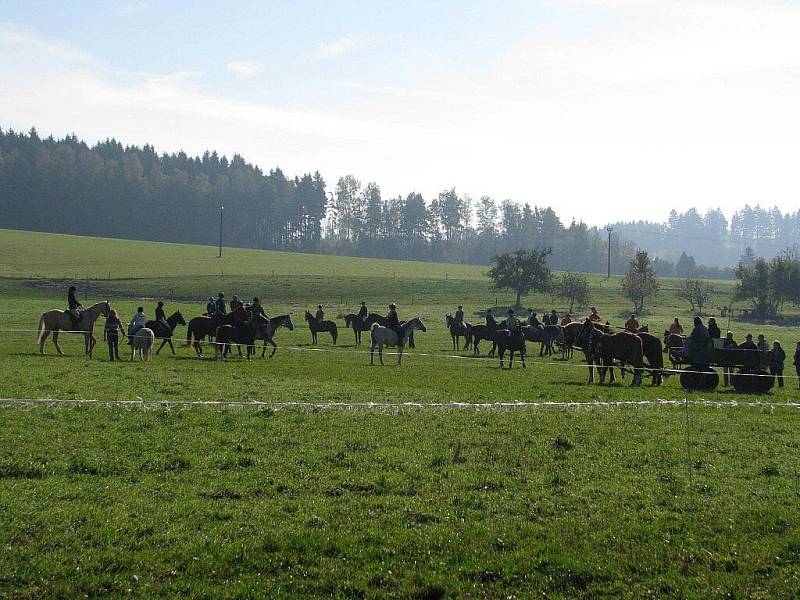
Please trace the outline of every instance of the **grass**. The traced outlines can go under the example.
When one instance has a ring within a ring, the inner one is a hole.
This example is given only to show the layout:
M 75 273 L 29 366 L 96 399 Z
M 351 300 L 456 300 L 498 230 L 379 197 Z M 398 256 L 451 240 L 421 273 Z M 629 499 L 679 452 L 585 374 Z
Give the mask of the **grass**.
M 143 405 L 0 405 L 0 597 L 95 595 L 300 596 L 436 598 L 454 596 L 643 597 L 785 597 L 799 594 L 800 544 L 797 481 L 798 380 L 763 396 L 742 396 L 724 389 L 687 398 L 713 400 L 717 405 L 688 404 L 689 449 L 687 457 L 687 414 L 681 405 L 603 406 L 596 402 L 686 398 L 674 377 L 662 387 L 586 386 L 586 369 L 578 362 L 542 361 L 531 354 L 527 369 L 499 370 L 496 360 L 473 359 L 452 350 L 443 315 L 463 303 L 472 319 L 486 306 L 507 305 L 512 295 L 492 293 L 479 267 L 460 267 L 463 277 L 437 277 L 441 265 L 241 251 L 238 275 L 206 272 L 201 257 L 207 248 L 0 231 L 1 272 L 19 277 L 0 279 L 4 330 L 0 343 L 0 397 L 146 401 Z M 38 355 L 33 333 L 39 313 L 62 304 L 70 270 L 92 270 L 88 255 L 102 253 L 114 266 L 112 277 L 89 282 L 87 301 L 108 297 L 126 319 L 141 302 L 151 315 L 156 298 L 166 297 L 168 311 L 180 309 L 187 318 L 200 313 L 206 297 L 218 291 L 262 296 L 269 314 L 294 311 L 296 330 L 277 334 L 280 349 L 273 359 L 199 361 L 184 347 L 146 363 L 109 363 L 101 340 L 93 360 L 83 358 L 77 337 L 65 341 L 66 356 Z M 401 366 L 371 367 L 343 325 L 337 347 L 322 333 L 320 351 L 312 349 L 301 311 L 322 302 L 331 318 L 354 310 L 362 298 L 378 311 L 390 300 L 399 302 L 401 315 L 419 313 L 429 326 Z M 511 410 L 387 409 L 284 409 L 279 403 L 492 403 L 502 401 L 584 402 L 586 407 Z M 604 316 L 619 324 L 628 308 L 617 283 L 592 276 L 593 300 Z M 660 294 L 645 320 L 655 332 L 676 316 L 688 319 L 688 308 L 668 289 Z M 793 349 L 793 329 L 733 322 L 737 335 L 762 331 Z M 289 273 L 274 276 L 256 270 L 261 260 L 284 265 Z M 533 295 L 525 301 L 541 311 L 554 305 L 552 298 Z M 179 277 L 158 275 L 163 265 L 186 272 Z M 230 406 L 185 404 L 196 400 L 238 403 Z M 53 266 L 42 263 L 44 249 L 57 257 Z

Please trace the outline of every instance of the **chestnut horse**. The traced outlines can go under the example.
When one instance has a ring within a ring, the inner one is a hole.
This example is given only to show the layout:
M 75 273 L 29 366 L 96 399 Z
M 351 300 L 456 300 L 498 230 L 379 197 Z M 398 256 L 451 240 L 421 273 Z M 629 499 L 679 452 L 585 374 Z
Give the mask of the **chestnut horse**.
M 317 336 L 319 332 L 328 332 L 332 335 L 333 344 L 336 345 L 338 334 L 338 327 L 334 321 L 326 320 L 319 322 L 317 320 L 309 311 L 305 311 L 305 319 L 309 326 L 312 337 L 312 344 L 317 345 Z
M 52 333 L 53 342 L 59 354 L 64 355 L 58 343 L 59 332 L 74 333 L 79 333 L 84 336 L 85 346 L 85 353 L 90 359 L 96 340 L 93 335 L 93 328 L 96 320 L 101 316 L 108 317 L 111 309 L 108 301 L 103 301 L 81 311 L 81 317 L 77 324 L 73 324 L 70 315 L 65 310 L 55 309 L 43 313 L 40 318 L 37 337 L 41 354 L 44 354 L 44 345 L 48 336 Z

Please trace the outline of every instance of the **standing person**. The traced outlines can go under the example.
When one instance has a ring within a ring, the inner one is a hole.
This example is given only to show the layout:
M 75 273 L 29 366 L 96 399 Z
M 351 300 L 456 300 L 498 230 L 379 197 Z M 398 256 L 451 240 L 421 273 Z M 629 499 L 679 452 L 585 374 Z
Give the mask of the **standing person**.
M 463 308 L 460 304 L 455 312 L 454 319 L 455 323 L 459 325 L 463 329 L 465 328 L 464 319 L 464 313 Z
M 753 341 L 752 334 L 746 334 L 746 340 L 738 347 L 741 349 L 753 351 L 758 351 L 758 347 L 756 345 Z
M 128 343 L 132 345 L 132 340 L 138 330 L 142 329 L 146 325 L 147 319 L 144 313 L 144 309 L 140 306 L 137 310 L 137 312 L 131 320 L 128 327 Z
M 721 331 L 714 317 L 710 317 L 708 320 L 708 328 L 709 334 L 712 339 L 717 339 L 721 338 Z
M 486 326 L 494 330 L 497 328 L 497 323 L 491 309 L 487 309 L 485 317 Z
M 315 316 L 317 323 L 322 323 L 324 320 L 324 312 L 323 308 L 321 304 L 319 304 L 317 308 L 317 310 Z
M 72 321 L 73 325 L 75 325 L 81 320 L 80 312 L 83 308 L 82 304 L 77 299 L 76 295 L 77 291 L 75 286 L 70 286 L 68 290 L 68 309 L 67 311 Z
M 397 307 L 395 303 L 390 303 L 388 307 L 389 311 L 386 317 L 387 327 L 395 331 L 398 337 L 398 340 L 402 340 L 404 335 L 399 319 L 397 312 Z
M 358 318 L 363 322 L 361 323 L 366 323 L 366 322 L 368 318 L 368 309 L 365 302 L 363 301 L 362 300 L 361 305 L 358 314 Z
M 239 299 L 237 295 L 234 294 L 230 303 L 230 308 L 231 312 L 236 312 L 236 310 L 243 307 L 243 302 Z
M 736 349 L 738 346 L 733 337 L 733 332 L 728 331 L 725 338 L 723 342 L 723 349 Z M 732 376 L 734 371 L 732 367 L 724 367 L 723 378 L 723 386 L 728 387 L 732 382 Z
M 631 313 L 629 318 L 625 323 L 624 327 L 626 332 L 633 333 L 638 333 L 639 327 L 640 325 L 634 313 Z
M 167 321 L 164 309 L 164 301 L 159 301 L 155 310 L 155 320 L 167 324 Z
M 216 305 L 215 301 L 213 297 L 209 297 L 206 307 L 206 312 L 207 316 L 212 316 L 216 311 Z
M 597 311 L 596 307 L 591 307 L 591 312 L 589 316 L 589 318 L 593 323 L 602 321 L 601 320 L 601 318 Z
M 121 321 L 118 317 L 116 310 L 112 309 L 109 314 L 105 322 L 104 329 L 104 340 L 106 340 L 108 344 L 109 354 L 109 361 L 120 360 L 119 353 L 119 334 L 120 332 L 124 333 Z
M 214 309 L 214 313 L 223 315 L 227 314 L 227 310 L 223 292 L 220 292 L 217 299 L 215 303 Z
M 677 317 L 676 317 L 672 323 L 669 328 L 669 333 L 676 335 L 683 335 L 684 330 Z
M 764 334 L 759 334 L 758 337 L 757 345 L 757 349 L 760 351 L 768 351 L 768 345 L 765 338 Z
M 800 385 L 800 341 L 796 342 L 796 346 L 793 363 L 795 365 L 796 373 L 799 379 L 799 387 Z
M 786 358 L 786 354 L 779 341 L 775 340 L 773 343 L 773 355 L 770 367 L 770 374 L 774 376 L 777 380 L 778 386 L 783 389 L 784 386 L 784 377 L 783 379 L 784 362 Z

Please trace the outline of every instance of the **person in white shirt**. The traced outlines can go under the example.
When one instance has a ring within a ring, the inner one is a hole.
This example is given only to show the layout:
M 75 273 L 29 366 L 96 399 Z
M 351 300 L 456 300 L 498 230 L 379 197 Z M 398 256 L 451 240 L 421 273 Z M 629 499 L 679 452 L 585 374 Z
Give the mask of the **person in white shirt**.
M 147 319 L 144 313 L 143 307 L 138 307 L 137 312 L 129 323 L 128 329 L 129 345 L 131 342 L 131 338 L 135 335 L 137 331 L 145 326 Z

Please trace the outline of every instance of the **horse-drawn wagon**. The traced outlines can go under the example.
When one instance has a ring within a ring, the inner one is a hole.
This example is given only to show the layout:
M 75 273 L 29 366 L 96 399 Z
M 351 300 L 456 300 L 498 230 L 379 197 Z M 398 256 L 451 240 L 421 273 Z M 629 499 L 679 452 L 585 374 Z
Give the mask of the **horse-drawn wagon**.
M 773 388 L 774 378 L 767 373 L 773 357 L 773 352 L 738 348 L 722 348 L 714 346 L 703 348 L 689 349 L 688 356 L 680 355 L 673 356 L 676 362 L 690 365 L 680 371 L 680 381 L 683 389 L 709 391 L 715 389 L 719 383 L 719 375 L 714 367 L 731 370 L 730 381 L 737 392 L 764 393 Z M 682 349 L 673 349 L 670 354 L 682 352 Z

